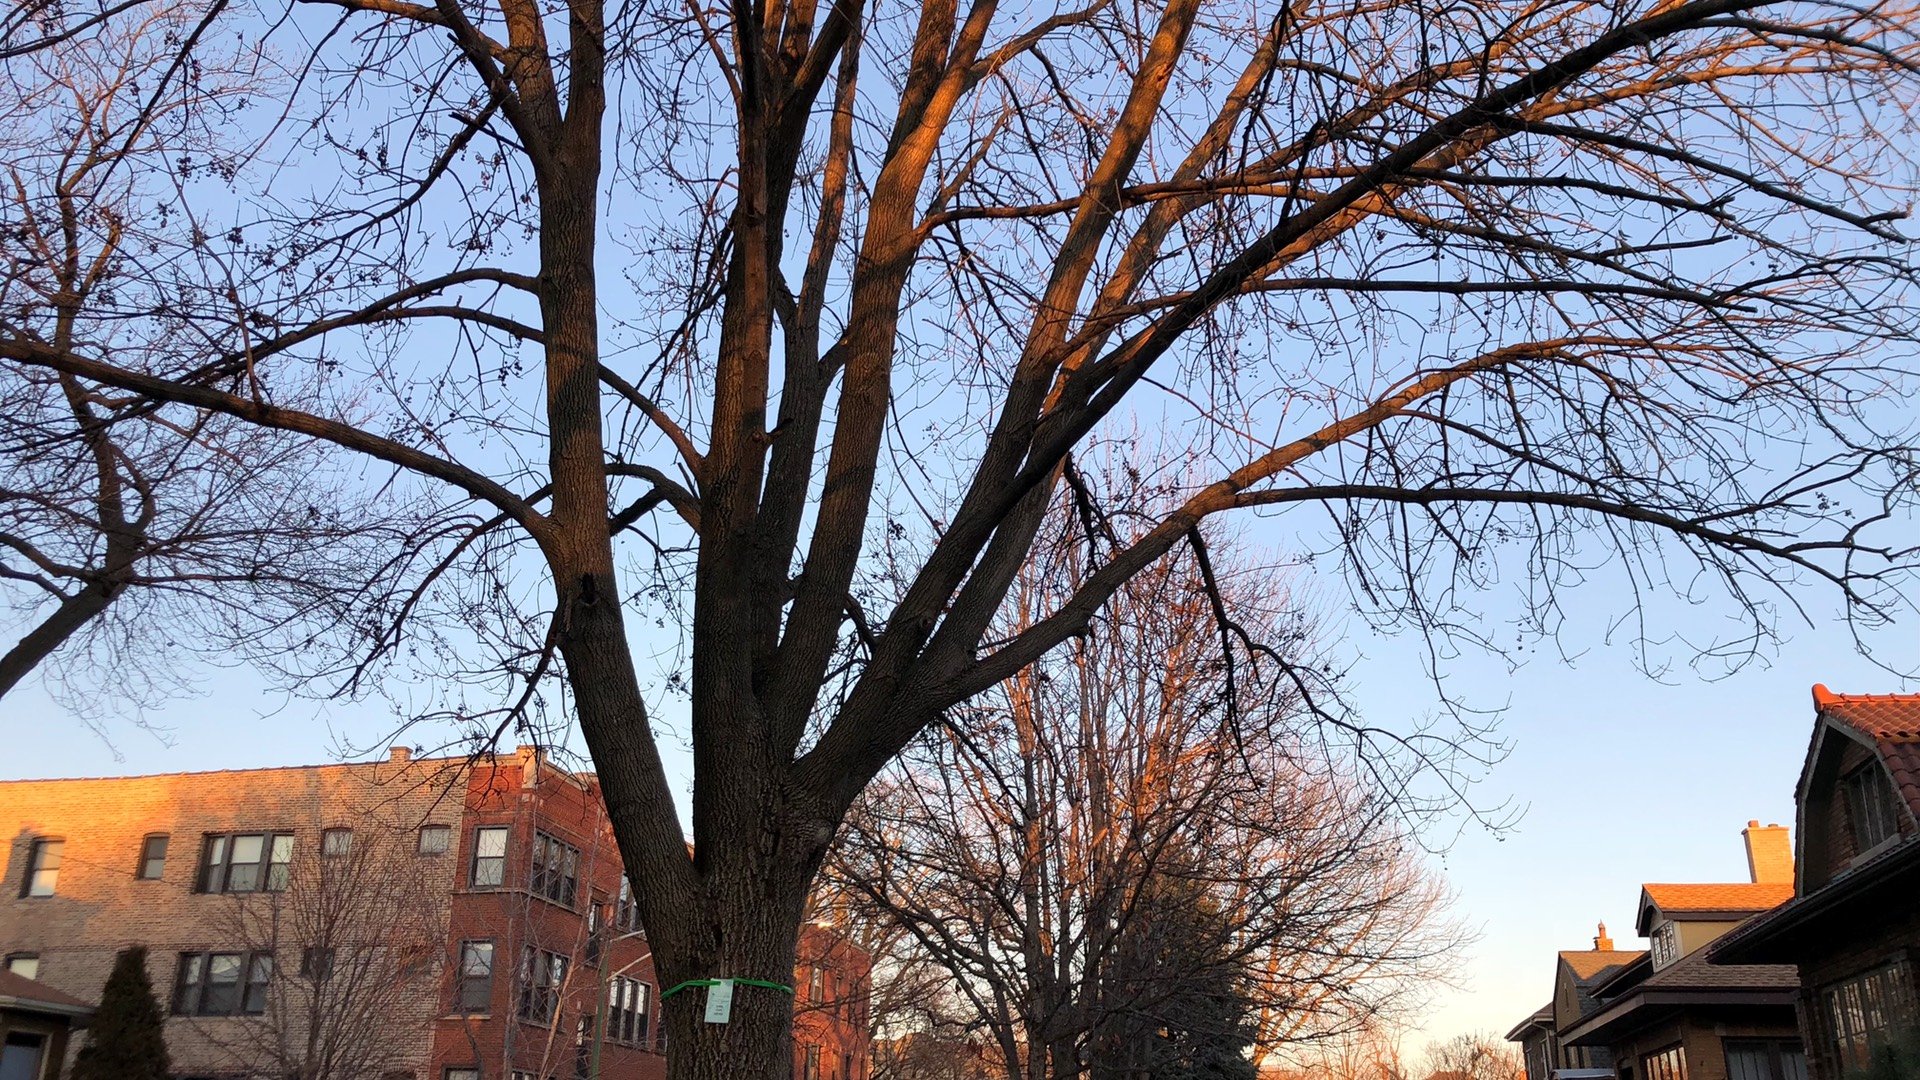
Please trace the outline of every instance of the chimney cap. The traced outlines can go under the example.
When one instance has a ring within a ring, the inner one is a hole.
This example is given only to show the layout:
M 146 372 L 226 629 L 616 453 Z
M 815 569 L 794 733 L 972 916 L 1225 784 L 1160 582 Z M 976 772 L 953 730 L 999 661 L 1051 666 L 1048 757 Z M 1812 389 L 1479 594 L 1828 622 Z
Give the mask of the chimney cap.
M 1750 829 L 1758 828 L 1760 825 L 1759 819 L 1750 819 L 1747 824 L 1747 828 Z

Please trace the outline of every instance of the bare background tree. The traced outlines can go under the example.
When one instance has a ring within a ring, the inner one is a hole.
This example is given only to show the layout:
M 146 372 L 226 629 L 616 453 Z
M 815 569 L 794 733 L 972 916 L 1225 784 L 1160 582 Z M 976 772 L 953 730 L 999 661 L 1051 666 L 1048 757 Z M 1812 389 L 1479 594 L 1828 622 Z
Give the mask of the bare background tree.
M 377 579 L 410 509 L 346 476 L 313 443 L 215 413 L 163 413 L 144 397 L 110 391 L 66 373 L 9 365 L 0 372 L 0 407 L 8 418 L 0 453 L 0 599 L 26 631 L 0 658 L 0 697 L 40 669 L 58 696 L 109 731 L 112 721 L 179 688 L 190 656 L 244 651 L 263 633 L 279 649 L 307 634 L 310 623 L 347 613 L 350 593 Z M 29 4 L 8 13 L 8 43 L 30 41 L 37 27 L 49 40 L 0 66 L 0 154 L 8 163 L 0 220 L 0 327 L 7 333 L 136 364 L 188 366 L 222 355 L 222 328 L 148 317 L 182 287 L 238 302 L 234 264 L 211 246 L 183 192 L 238 171 L 249 149 L 231 121 L 238 105 L 271 85 L 262 55 L 241 45 L 198 50 L 190 60 L 192 94 L 167 92 L 198 15 L 186 6 L 121 4 L 125 19 L 90 21 L 71 8 Z M 223 323 L 241 325 L 248 351 L 273 347 L 272 336 L 231 304 Z M 44 664 L 58 650 L 66 662 Z
M 0 360 L 133 400 L 185 430 L 214 415 L 319 441 L 373 492 L 400 475 L 446 500 L 457 525 L 393 540 L 380 579 L 346 583 L 353 605 L 281 640 L 316 692 L 355 692 L 410 676 L 473 677 L 494 702 L 457 711 L 478 727 L 553 715 L 576 719 L 599 774 L 663 980 L 785 975 L 815 873 L 845 812 L 893 757 L 942 716 L 1081 634 L 1122 586 L 1235 509 L 1267 514 L 1282 543 L 1320 541 L 1313 565 L 1380 625 L 1428 634 L 1435 664 L 1465 643 L 1554 635 L 1576 585 L 1607 569 L 1596 599 L 1657 664 L 1670 653 L 1728 663 L 1763 649 L 1801 604 L 1873 622 L 1907 611 L 1916 454 L 1898 404 L 1910 396 L 1914 269 L 1902 215 L 1914 194 L 1915 12 L 1897 1 L 1710 0 L 1106 3 L 1043 12 L 941 0 L 896 9 L 855 0 L 663 5 L 634 0 L 156 0 L 116 8 L 33 4 L 5 49 L 12 72 L 38 54 L 173 4 L 186 26 L 150 100 L 196 96 L 194 54 L 232 40 L 268 42 L 272 77 L 223 123 L 252 148 L 236 170 L 175 189 L 198 215 L 189 250 L 128 251 L 153 289 L 127 315 L 147 340 L 202 335 L 205 351 L 117 350 L 6 316 Z M 1089 484 L 1083 500 L 1112 533 L 1079 588 L 1010 639 L 993 632 L 1073 455 L 1132 426 L 1161 429 L 1208 465 L 1143 502 L 1129 484 Z M 788 1068 L 789 1001 L 773 992 L 742 995 L 730 1024 L 700 1024 L 697 994 L 667 1005 L 673 1080 L 778 1075 Z M 671 697 L 694 763 L 691 821 L 681 823 L 653 723 Z M 1669 638 L 1662 602 L 1704 606 L 1737 628 L 1699 641 Z M 1341 719 L 1309 683 L 1304 703 Z
M 1526 1080 L 1524 1065 L 1515 1046 L 1488 1032 L 1475 1032 L 1458 1035 L 1430 1046 L 1424 1057 L 1424 1074 L 1444 1080 Z
M 1355 757 L 1326 740 L 1281 665 L 1238 670 L 1221 646 L 1217 606 L 1239 613 L 1233 630 L 1305 667 L 1319 651 L 1310 617 L 1290 598 L 1283 578 L 1231 549 L 1199 549 L 1158 564 L 1123 586 L 1080 637 L 952 714 L 909 748 L 856 805 L 824 876 L 874 920 L 908 932 L 922 957 L 945 972 L 966 1015 L 964 1028 L 982 1033 L 1005 1080 L 1207 1075 L 1184 1058 L 1199 1052 L 1253 1069 L 1268 1050 L 1337 1037 L 1410 1018 L 1465 936 L 1444 912 L 1446 893 L 1424 870 L 1399 795 L 1356 770 L 1409 768 L 1408 754 Z M 1003 636 L 1012 637 L 1083 586 L 1090 564 L 1071 504 L 1062 499 L 1034 561 L 1020 574 Z
M 285 890 L 235 895 L 223 938 L 245 954 L 270 956 L 271 974 L 265 985 L 265 1011 L 256 1021 L 198 1021 L 207 1037 L 224 1051 L 232 1066 L 292 1080 L 359 1080 L 422 1068 L 424 1049 L 415 1026 L 395 1021 L 399 1016 L 436 1015 L 449 996 L 443 984 L 449 905 L 444 866 L 415 856 L 412 830 L 363 827 L 346 831 L 348 849 L 329 854 L 310 850 L 293 860 Z

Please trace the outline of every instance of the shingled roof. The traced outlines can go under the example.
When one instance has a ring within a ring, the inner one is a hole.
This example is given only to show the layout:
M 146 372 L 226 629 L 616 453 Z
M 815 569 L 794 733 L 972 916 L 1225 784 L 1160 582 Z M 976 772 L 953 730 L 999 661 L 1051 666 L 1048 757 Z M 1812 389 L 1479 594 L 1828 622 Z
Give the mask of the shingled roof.
M 1558 953 L 1559 962 L 1567 967 L 1573 978 L 1576 1008 L 1573 1016 L 1556 1017 L 1556 1023 L 1566 1024 L 1592 1011 L 1597 1003 L 1591 991 L 1623 968 L 1646 956 L 1646 950 L 1569 950 Z
M 0 1007 L 18 1008 L 27 1011 L 73 1016 L 83 1016 L 93 1013 L 94 1007 L 90 1004 L 38 981 L 0 968 Z
M 1678 990 L 1738 989 L 1743 990 L 1797 990 L 1799 986 L 1798 967 L 1790 964 L 1775 964 L 1728 966 L 1709 963 L 1708 949 L 1698 949 L 1646 978 L 1639 986 L 1651 990 L 1669 989 Z
M 1838 694 L 1817 683 L 1812 691 L 1817 711 L 1829 721 L 1847 727 L 1874 746 L 1911 812 L 1920 818 L 1920 694 L 1878 694 L 1866 695 Z

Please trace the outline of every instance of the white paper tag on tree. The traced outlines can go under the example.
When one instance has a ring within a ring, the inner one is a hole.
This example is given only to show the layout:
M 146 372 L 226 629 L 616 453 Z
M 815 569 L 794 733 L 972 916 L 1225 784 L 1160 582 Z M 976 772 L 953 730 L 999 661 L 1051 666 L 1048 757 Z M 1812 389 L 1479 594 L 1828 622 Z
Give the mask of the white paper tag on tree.
M 705 1022 L 709 1023 L 724 1024 L 729 1022 L 735 985 L 733 979 L 721 979 L 708 988 L 706 1001 Z

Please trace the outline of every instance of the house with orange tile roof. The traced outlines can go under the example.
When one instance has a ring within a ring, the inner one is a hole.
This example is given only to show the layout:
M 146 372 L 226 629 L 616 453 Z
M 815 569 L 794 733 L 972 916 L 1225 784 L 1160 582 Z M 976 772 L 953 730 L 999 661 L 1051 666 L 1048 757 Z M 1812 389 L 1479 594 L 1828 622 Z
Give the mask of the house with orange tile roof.
M 1788 964 L 1795 967 L 1798 1009 L 1810 1052 L 1811 1080 L 1839 1080 L 1905 1031 L 1920 1028 L 1920 982 L 1916 982 L 1916 960 L 1920 958 L 1920 694 L 1840 695 L 1816 684 L 1814 731 L 1795 792 L 1799 842 L 1794 854 L 1797 886 L 1791 901 L 1716 941 L 1708 953 L 1712 963 L 1737 972 L 1752 964 Z
M 1522 1043 L 1531 1078 L 1542 1080 L 1807 1080 L 1795 1012 L 1796 972 L 1781 964 L 1724 970 L 1707 964 L 1705 950 L 1712 942 L 1793 897 L 1793 863 L 1787 828 L 1753 823 L 1744 831 L 1751 881 L 1734 883 L 1648 883 L 1641 887 L 1635 929 L 1650 945 L 1646 950 L 1616 951 L 1603 926 L 1593 951 L 1559 953 L 1554 1003 L 1518 1026 L 1508 1037 Z

